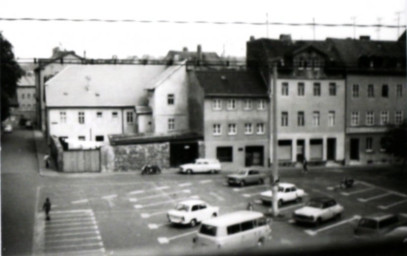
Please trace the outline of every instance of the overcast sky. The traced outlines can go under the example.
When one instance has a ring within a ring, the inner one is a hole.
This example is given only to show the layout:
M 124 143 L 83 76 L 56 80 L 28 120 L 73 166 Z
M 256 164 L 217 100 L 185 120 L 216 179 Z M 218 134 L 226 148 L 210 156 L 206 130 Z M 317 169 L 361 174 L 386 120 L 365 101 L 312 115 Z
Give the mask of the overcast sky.
M 148 55 L 157 57 L 166 55 L 169 50 L 180 50 L 184 47 L 195 51 L 198 44 L 202 45 L 203 51 L 214 51 L 221 55 L 245 56 L 246 42 L 252 34 L 256 38 L 264 37 L 278 38 L 280 34 L 291 34 L 293 39 L 313 39 L 322 40 L 328 37 L 342 38 L 363 35 L 369 35 L 372 39 L 397 40 L 397 29 L 380 28 L 380 32 L 375 28 L 356 28 L 356 32 L 352 27 L 336 28 L 315 27 L 315 31 L 310 27 L 271 26 L 267 26 L 239 25 L 136 23 L 64 22 L 16 21 L 0 21 L 0 30 L 13 45 L 16 58 L 50 57 L 53 47 L 59 46 L 63 49 L 73 50 L 82 57 L 85 52 L 88 58 L 109 58 L 115 55 L 119 58 Z M 406 0 L 247 0 L 150 0 L 146 1 L 122 0 L 0 0 L 0 18 L 19 18 L 23 17 L 40 18 L 116 19 L 194 21 L 203 20 L 207 21 L 244 22 L 266 22 L 267 13 L 269 22 L 308 23 L 315 19 L 315 23 L 353 23 L 352 17 L 355 17 L 357 24 L 377 24 L 380 17 L 380 24 L 397 25 L 397 12 L 401 12 L 399 21 L 402 26 L 406 23 Z M 404 30 L 400 29 L 399 34 Z

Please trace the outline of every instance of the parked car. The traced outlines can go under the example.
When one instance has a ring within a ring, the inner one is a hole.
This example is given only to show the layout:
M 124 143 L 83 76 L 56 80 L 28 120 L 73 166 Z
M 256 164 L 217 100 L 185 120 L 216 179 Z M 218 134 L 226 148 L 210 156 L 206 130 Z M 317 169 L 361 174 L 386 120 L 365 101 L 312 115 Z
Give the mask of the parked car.
M 192 226 L 196 226 L 196 224 L 201 222 L 207 219 L 212 218 L 218 216 L 219 212 L 219 207 L 210 205 L 204 201 L 197 199 L 189 199 L 191 200 L 186 200 L 178 203 L 175 208 L 167 212 L 167 216 L 168 220 L 172 223 L 179 224 L 184 224 L 184 225 L 188 224 Z
M 266 174 L 257 169 L 249 168 L 241 170 L 235 174 L 231 174 L 227 176 L 227 181 L 229 185 L 237 185 L 244 186 L 247 184 L 263 184 L 266 178 Z
M 305 194 L 304 190 L 297 188 L 294 184 L 288 183 L 280 183 L 278 186 L 277 201 L 278 199 L 278 206 L 281 207 L 284 203 L 292 201 L 296 201 L 301 202 Z M 264 204 L 270 204 L 272 201 L 273 196 L 271 190 L 268 190 L 261 193 L 260 196 L 263 203 Z
M 216 159 L 207 159 L 199 158 L 201 159 L 196 159 L 195 163 L 191 163 L 182 165 L 180 167 L 180 172 L 183 173 L 193 174 L 194 173 L 216 173 L 220 172 L 221 168 L 221 166 L 220 162 Z
M 398 227 L 389 232 L 390 233 L 385 234 L 386 238 L 397 241 L 404 242 L 402 243 L 407 243 L 407 226 L 401 226 L 399 227 Z
M 393 214 L 389 213 L 375 213 L 375 214 L 364 216 L 360 219 L 354 231 L 355 236 L 359 238 L 366 238 L 379 237 L 384 235 L 401 226 L 407 225 L 407 218 L 402 215 Z
M 32 128 L 33 126 L 33 124 L 31 120 L 26 120 L 25 123 L 25 127 L 28 128 Z
M 10 124 L 4 124 L 3 129 L 4 132 L 7 133 L 11 133 L 13 130 L 13 126 Z
M 267 238 L 270 236 L 271 230 L 269 223 L 263 213 L 254 211 L 238 211 L 230 213 L 215 218 L 207 220 L 203 222 L 197 234 L 192 240 L 198 249 L 202 249 L 205 254 L 211 249 L 239 249 L 257 246 L 263 246 Z
M 328 197 L 319 197 L 317 198 L 313 198 L 303 207 L 294 211 L 293 215 L 293 219 L 298 223 L 312 223 L 318 225 L 325 221 L 335 218 L 340 218 L 344 210 L 343 206 L 337 203 L 335 199 Z

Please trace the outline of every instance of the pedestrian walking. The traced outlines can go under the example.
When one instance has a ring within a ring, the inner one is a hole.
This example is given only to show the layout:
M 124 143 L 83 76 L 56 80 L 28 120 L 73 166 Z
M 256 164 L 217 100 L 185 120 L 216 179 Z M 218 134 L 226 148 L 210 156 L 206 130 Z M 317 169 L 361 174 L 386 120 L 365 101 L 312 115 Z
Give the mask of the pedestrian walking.
M 46 198 L 46 199 L 43 205 L 43 210 L 44 210 L 46 215 L 46 219 L 47 221 L 50 220 L 50 215 L 49 215 L 51 208 L 51 203 L 49 198 Z
M 48 169 L 50 166 L 50 157 L 48 154 L 44 156 L 45 167 Z
M 308 169 L 307 165 L 308 165 L 306 158 L 304 158 L 303 161 L 303 173 L 308 173 Z

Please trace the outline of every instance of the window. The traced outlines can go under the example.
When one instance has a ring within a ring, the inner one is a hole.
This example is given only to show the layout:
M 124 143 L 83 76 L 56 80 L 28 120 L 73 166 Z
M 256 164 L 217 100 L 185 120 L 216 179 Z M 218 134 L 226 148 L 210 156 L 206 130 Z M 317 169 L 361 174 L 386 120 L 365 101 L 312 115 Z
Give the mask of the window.
M 264 110 L 265 108 L 265 100 L 259 100 L 258 105 L 258 110 Z
M 336 96 L 336 83 L 329 83 L 329 95 L 332 96 Z
M 253 132 L 253 130 L 252 123 L 245 123 L 245 134 L 252 134 Z
M 369 84 L 368 87 L 368 96 L 369 98 L 373 98 L 374 96 L 374 88 L 373 84 Z
M 66 113 L 67 112 L 64 111 L 60 112 L 60 123 L 66 123 Z
M 289 89 L 288 84 L 289 83 L 286 82 L 282 83 L 282 95 L 287 96 L 289 95 Z
M 236 109 L 236 100 L 234 99 L 229 99 L 227 103 L 227 108 L 228 110 L 232 110 Z
M 297 90 L 298 96 L 304 96 L 305 92 L 305 90 L 304 83 L 301 82 L 297 84 Z
M 27 98 L 29 99 L 31 95 L 28 93 L 27 94 Z
M 264 123 L 258 123 L 256 126 L 257 134 L 264 134 L 265 132 L 265 130 Z
M 288 126 L 288 112 L 282 112 L 281 117 L 281 126 Z
M 386 85 L 382 85 L 382 97 L 388 97 L 389 93 L 389 90 L 388 85 L 384 84 Z
M 387 139 L 384 137 L 382 137 L 380 141 L 380 151 L 385 152 L 386 150 L 387 143 Z
M 305 125 L 305 121 L 304 112 L 301 111 L 297 113 L 297 125 L 299 126 L 303 126 Z
M 174 94 L 168 94 L 167 97 L 167 104 L 170 105 L 174 105 Z
M 335 111 L 329 111 L 328 116 L 328 126 L 331 127 L 335 126 Z
M 402 123 L 403 119 L 403 112 L 401 111 L 396 111 L 395 116 L 395 123 L 396 125 L 400 125 Z
M 351 126 L 355 126 L 359 125 L 359 112 L 355 112 L 357 111 L 351 113 Z
M 175 119 L 173 118 L 169 118 L 168 121 L 168 130 L 171 131 L 175 129 Z
M 402 84 L 397 84 L 397 89 L 396 87 L 397 93 L 397 97 L 402 97 L 403 95 L 403 88 Z
M 253 221 L 251 220 L 252 221 L 247 221 L 242 223 L 241 226 L 241 231 L 244 231 L 249 230 L 254 228 Z
M 367 137 L 366 140 L 366 151 L 372 151 L 373 149 L 373 138 L 371 137 Z
M 370 126 L 374 125 L 374 112 L 372 111 L 368 111 L 366 114 L 366 125 Z
M 21 95 L 22 100 L 23 99 L 25 98 L 25 94 L 23 92 Z
M 97 118 L 102 118 L 103 114 L 102 116 L 102 112 L 97 112 L 96 114 Z
M 245 110 L 249 110 L 252 109 L 252 100 L 250 99 L 246 99 L 244 102 L 244 108 Z
M 221 104 L 221 100 L 219 99 L 214 99 L 213 102 L 213 109 L 216 110 L 221 110 L 222 106 Z
M 221 135 L 221 125 L 219 124 L 213 124 L 213 135 Z
M 85 136 L 78 136 L 78 140 L 83 141 L 85 141 Z
M 112 112 L 112 117 L 114 118 L 118 118 L 118 112 Z
M 313 114 L 313 125 L 314 127 L 318 127 L 320 124 L 320 112 L 318 111 L 314 111 Z
M 320 83 L 314 83 L 313 88 L 313 95 L 316 96 L 320 96 L 321 94 L 321 87 Z
M 202 224 L 200 228 L 199 233 L 204 234 L 206 235 L 215 237 L 217 233 L 217 229 L 216 226 L 212 226 L 204 224 Z
M 217 159 L 221 162 L 233 162 L 233 148 L 231 147 L 217 147 L 216 149 L 216 153 Z
M 105 141 L 104 140 L 104 136 L 102 135 L 97 135 L 99 136 L 95 136 L 95 140 L 101 142 Z
M 236 124 L 232 123 L 233 124 L 228 124 L 228 134 L 231 135 L 235 135 L 237 133 Z
M 240 232 L 240 224 L 237 224 L 229 226 L 227 228 L 227 234 L 230 235 L 235 234 Z
M 359 97 L 359 84 L 353 84 L 352 89 L 352 97 Z
M 133 112 L 127 112 L 126 115 L 126 119 L 127 123 L 133 123 L 134 121 L 134 117 Z
M 382 111 L 380 114 L 380 125 L 387 125 L 389 122 L 389 112 L 387 111 Z
M 78 115 L 78 120 L 79 124 L 84 124 L 85 123 L 85 119 L 84 112 L 79 112 Z

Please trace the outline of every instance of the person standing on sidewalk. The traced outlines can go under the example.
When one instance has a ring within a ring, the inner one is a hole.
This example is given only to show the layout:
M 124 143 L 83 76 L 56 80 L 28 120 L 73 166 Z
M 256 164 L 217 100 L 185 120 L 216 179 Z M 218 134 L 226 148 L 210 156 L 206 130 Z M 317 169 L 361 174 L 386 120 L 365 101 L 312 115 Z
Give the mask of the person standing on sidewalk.
M 49 198 L 46 198 L 46 199 L 43 205 L 43 210 L 44 210 L 46 215 L 46 219 L 47 221 L 50 220 L 50 215 L 49 215 L 51 208 L 51 203 Z
M 308 169 L 307 165 L 308 165 L 306 158 L 304 156 L 303 163 L 303 173 L 308 173 Z
M 44 157 L 45 167 L 48 169 L 50 166 L 50 157 L 47 153 Z

